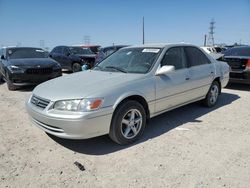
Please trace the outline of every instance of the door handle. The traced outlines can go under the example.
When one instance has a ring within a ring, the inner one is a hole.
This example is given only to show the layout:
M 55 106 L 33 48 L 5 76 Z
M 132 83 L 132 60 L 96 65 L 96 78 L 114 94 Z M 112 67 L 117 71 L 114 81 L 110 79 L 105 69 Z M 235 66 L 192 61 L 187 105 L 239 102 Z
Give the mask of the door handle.
M 188 77 L 184 80 L 190 80 L 190 78 Z

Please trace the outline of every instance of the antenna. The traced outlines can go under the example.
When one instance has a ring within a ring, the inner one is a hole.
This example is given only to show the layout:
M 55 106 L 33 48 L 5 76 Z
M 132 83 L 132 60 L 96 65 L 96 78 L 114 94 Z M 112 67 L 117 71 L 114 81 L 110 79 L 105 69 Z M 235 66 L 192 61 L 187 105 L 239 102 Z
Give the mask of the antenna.
M 215 31 L 214 33 L 215 26 L 215 22 L 216 23 L 213 18 L 210 23 L 209 32 L 208 43 L 212 46 L 214 46 L 214 35 Z

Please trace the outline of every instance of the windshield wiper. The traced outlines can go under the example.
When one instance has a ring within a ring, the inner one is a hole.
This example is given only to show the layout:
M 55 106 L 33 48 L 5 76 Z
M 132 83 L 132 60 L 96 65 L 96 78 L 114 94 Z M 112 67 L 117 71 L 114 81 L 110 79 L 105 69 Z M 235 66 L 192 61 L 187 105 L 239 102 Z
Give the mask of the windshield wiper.
M 125 70 L 118 67 L 112 66 L 107 66 L 104 68 L 109 68 L 117 70 L 120 72 L 127 73 L 127 71 L 125 71 Z

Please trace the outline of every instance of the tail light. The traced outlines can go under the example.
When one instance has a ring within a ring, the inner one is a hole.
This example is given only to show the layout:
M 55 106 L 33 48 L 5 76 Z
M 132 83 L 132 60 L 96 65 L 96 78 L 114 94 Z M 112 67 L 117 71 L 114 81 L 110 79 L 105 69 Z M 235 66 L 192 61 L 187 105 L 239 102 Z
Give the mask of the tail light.
M 248 59 L 246 66 L 247 67 L 249 67 L 250 69 L 250 59 Z

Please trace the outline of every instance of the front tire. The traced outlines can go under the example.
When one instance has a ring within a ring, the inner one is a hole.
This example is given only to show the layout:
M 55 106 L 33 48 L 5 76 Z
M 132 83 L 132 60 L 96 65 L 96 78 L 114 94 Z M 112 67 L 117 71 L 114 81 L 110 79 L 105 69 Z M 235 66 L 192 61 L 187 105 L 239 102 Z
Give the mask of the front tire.
M 0 84 L 4 82 L 3 77 L 3 76 L 0 72 Z
M 74 72 L 78 72 L 82 70 L 82 68 L 80 64 L 78 63 L 73 63 L 72 66 L 72 71 Z
M 211 86 L 206 96 L 206 97 L 203 102 L 205 106 L 209 107 L 213 107 L 217 102 L 220 91 L 220 86 L 218 82 L 216 81 L 214 81 Z
M 13 84 L 14 83 L 10 81 L 8 73 L 6 76 L 7 76 L 6 80 L 8 89 L 11 91 L 14 91 L 18 89 L 18 87 Z
M 114 113 L 111 124 L 110 132 L 109 135 L 112 140 L 117 143 L 121 145 L 124 145 L 132 143 L 135 141 L 142 135 L 146 125 L 146 115 L 145 110 L 141 104 L 136 101 L 128 100 L 120 105 Z

